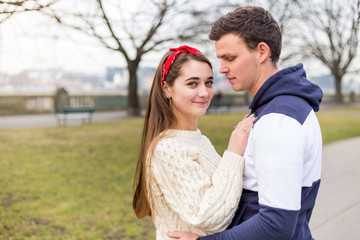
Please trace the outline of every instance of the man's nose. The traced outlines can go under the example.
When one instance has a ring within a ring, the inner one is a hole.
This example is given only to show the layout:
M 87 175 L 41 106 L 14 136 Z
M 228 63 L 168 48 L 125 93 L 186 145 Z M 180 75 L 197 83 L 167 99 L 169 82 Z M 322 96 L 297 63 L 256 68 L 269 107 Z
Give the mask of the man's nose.
M 223 63 L 221 63 L 220 66 L 219 71 L 221 74 L 228 73 L 229 72 L 229 68 Z

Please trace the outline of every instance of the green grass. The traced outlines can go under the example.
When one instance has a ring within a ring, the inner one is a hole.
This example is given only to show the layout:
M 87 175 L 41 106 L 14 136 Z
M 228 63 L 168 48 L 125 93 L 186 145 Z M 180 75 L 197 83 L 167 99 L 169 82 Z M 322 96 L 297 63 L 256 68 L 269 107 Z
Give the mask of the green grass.
M 137 220 L 133 215 L 131 206 L 132 194 L 132 185 L 143 120 L 135 119 L 113 123 L 95 124 L 75 127 L 47 128 L 24 130 L 4 130 L 0 132 L 0 239 L 13 240 L 31 239 L 72 240 L 84 240 L 151 239 L 155 238 L 154 229 L 150 218 L 143 221 Z M 346 115 L 339 111 L 334 112 L 328 111 L 318 114 L 323 133 L 324 144 L 346 138 L 360 136 L 360 118 L 359 111 L 346 109 Z M 200 118 L 199 127 L 203 134 L 207 135 L 215 146 L 219 153 L 223 152 L 227 145 L 227 141 L 233 128 L 244 114 L 228 114 L 226 115 L 208 115 Z M 358 114 L 348 114 L 350 110 Z
M 148 220 L 142 224 L 134 218 L 131 209 L 132 183 L 142 121 L 137 120 L 108 124 L 102 124 L 77 127 L 55 128 L 12 131 L 1 131 L 0 136 L 1 168 L 0 183 L 0 239 L 65 239 L 152 239 L 151 229 L 153 224 Z

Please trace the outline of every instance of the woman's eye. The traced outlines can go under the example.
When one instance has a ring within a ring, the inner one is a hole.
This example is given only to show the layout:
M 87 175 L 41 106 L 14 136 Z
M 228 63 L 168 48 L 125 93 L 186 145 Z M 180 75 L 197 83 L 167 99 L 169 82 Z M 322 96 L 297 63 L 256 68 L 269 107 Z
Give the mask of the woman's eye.
M 195 82 L 189 82 L 188 85 L 191 86 L 196 86 L 198 84 Z
M 207 81 L 206 84 L 208 86 L 212 86 L 213 85 L 213 81 Z

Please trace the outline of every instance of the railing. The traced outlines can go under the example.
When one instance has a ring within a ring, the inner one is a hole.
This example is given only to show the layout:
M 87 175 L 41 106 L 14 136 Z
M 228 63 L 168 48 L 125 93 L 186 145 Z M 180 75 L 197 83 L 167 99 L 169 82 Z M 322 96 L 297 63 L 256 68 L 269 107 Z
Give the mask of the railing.
M 26 114 L 33 113 L 41 113 L 52 112 L 54 108 L 53 96 L 24 96 L 20 95 L 20 96 L 9 95 L 7 96 L 0 96 L 0 115 Z
M 45 113 L 55 113 L 55 105 L 56 100 L 55 96 L 49 95 L 34 95 L 30 96 L 22 95 L 0 95 L 0 115 L 17 115 L 22 114 Z M 78 95 L 69 95 L 69 107 L 95 107 L 97 111 L 108 110 L 117 110 L 126 109 L 127 104 L 127 100 L 126 96 L 118 95 Z M 145 99 L 140 102 L 146 101 Z M 146 98 L 145 96 L 140 98 Z
M 14 115 L 21 114 L 44 113 L 51 113 L 55 112 L 55 96 L 49 95 L 24 96 L 22 95 L 7 95 L 3 96 L 0 96 L 0 115 Z M 119 110 L 126 109 L 127 103 L 127 97 L 122 95 L 114 94 L 82 95 L 79 94 L 75 95 L 69 95 L 69 101 L 70 107 L 95 107 L 96 111 L 111 110 Z M 234 94 L 224 94 L 224 99 L 232 103 L 232 106 L 247 106 L 251 101 L 251 97 L 247 96 L 243 93 L 238 93 Z M 344 94 L 344 103 L 356 102 L 360 102 L 360 94 L 355 94 L 355 96 L 351 96 L 348 94 Z M 146 108 L 148 96 L 139 96 L 139 101 L 142 109 Z M 334 95 L 326 94 L 323 99 L 323 102 L 328 103 L 334 102 Z

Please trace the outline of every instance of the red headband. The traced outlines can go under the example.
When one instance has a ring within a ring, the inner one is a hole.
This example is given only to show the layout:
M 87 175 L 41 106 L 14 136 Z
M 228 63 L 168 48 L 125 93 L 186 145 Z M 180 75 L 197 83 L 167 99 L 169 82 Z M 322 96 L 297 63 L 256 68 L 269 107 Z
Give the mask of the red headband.
M 176 51 L 170 55 L 166 60 L 163 66 L 162 73 L 161 86 L 163 86 L 165 79 L 171 66 L 176 59 L 180 53 L 184 53 L 188 52 L 192 54 L 197 56 L 199 53 L 202 54 L 200 51 L 194 48 L 193 48 L 186 45 L 176 48 L 171 48 L 168 50 L 172 51 Z

